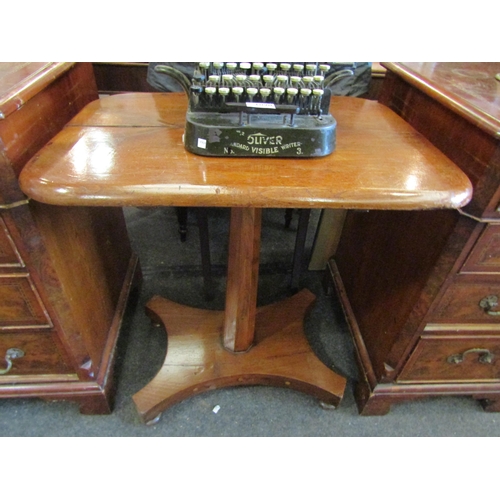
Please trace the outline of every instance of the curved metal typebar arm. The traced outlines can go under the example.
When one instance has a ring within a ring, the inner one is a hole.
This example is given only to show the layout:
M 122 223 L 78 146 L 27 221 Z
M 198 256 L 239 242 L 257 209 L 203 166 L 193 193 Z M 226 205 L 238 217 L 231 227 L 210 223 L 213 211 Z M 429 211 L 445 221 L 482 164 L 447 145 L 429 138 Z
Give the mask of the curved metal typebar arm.
M 189 97 L 191 84 L 190 80 L 180 71 L 172 67 L 164 65 L 156 65 L 154 68 L 155 71 L 159 73 L 164 73 L 173 78 L 182 86 L 188 97 Z

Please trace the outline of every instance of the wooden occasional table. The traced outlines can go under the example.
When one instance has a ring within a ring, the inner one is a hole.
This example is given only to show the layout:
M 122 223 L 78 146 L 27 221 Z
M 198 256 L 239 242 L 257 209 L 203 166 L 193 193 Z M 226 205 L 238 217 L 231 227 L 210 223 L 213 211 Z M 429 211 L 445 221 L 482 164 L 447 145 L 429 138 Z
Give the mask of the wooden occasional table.
M 332 98 L 331 111 L 338 123 L 337 150 L 327 157 L 310 159 L 249 158 L 211 158 L 194 155 L 184 149 L 182 139 L 187 100 L 183 94 L 155 94 L 143 93 L 106 97 L 87 106 L 23 170 L 20 181 L 24 193 L 40 202 L 66 206 L 207 206 L 231 208 L 230 239 L 225 311 L 211 311 L 192 308 L 155 296 L 147 304 L 147 314 L 163 323 L 168 333 L 168 348 L 164 364 L 154 379 L 132 398 L 144 422 L 154 422 L 167 407 L 195 394 L 222 387 L 259 384 L 293 388 L 315 396 L 326 405 L 338 406 L 347 381 L 320 362 L 309 346 L 303 332 L 303 319 L 316 298 L 305 289 L 283 301 L 257 309 L 256 302 L 262 208 L 322 208 L 415 210 L 462 207 L 472 195 L 469 179 L 436 148 L 397 115 L 378 102 L 346 97 Z

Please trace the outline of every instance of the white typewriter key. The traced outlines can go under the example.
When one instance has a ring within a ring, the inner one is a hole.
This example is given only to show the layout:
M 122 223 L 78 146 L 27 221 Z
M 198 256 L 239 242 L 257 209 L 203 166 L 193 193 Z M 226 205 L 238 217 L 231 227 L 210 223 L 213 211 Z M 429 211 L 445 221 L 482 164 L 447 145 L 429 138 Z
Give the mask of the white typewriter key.
M 226 87 L 220 87 L 218 90 L 219 94 L 220 94 L 222 99 L 222 103 L 225 103 L 226 99 L 226 96 L 230 93 L 230 89 Z
M 271 93 L 271 89 L 267 88 L 261 88 L 259 91 L 260 95 L 261 94 L 263 102 L 265 102 Z
M 317 69 L 316 64 L 306 64 L 306 70 L 311 73 L 315 74 L 316 70 Z
M 266 86 L 270 86 L 273 84 L 275 77 L 272 75 L 264 75 L 262 78 Z
M 285 92 L 285 89 L 281 87 L 276 87 L 272 90 L 274 90 L 274 94 L 275 102 L 278 103 Z
M 289 104 L 293 104 L 294 100 L 298 93 L 298 89 L 294 88 L 289 88 L 286 90 L 287 96 L 287 100 Z
M 205 92 L 208 96 L 210 106 L 213 102 L 213 97 L 216 93 L 217 90 L 216 87 L 205 87 Z
M 253 70 L 254 69 L 257 71 L 261 71 L 263 69 L 264 65 L 263 63 L 258 62 L 254 62 L 252 66 L 253 66 Z
M 315 75 L 317 76 L 314 76 L 314 81 L 316 84 L 320 84 L 320 85 L 322 84 L 324 80 L 324 76 L 319 75 Z
M 274 100 L 275 104 L 280 104 L 282 97 L 284 93 L 284 89 L 280 88 L 275 88 L 274 91 Z
M 231 72 L 237 69 L 237 63 L 229 62 L 226 64 L 226 68 Z
M 276 77 L 277 83 L 281 85 L 282 84 L 286 84 L 288 81 L 288 76 L 284 75 L 279 75 Z
M 199 64 L 200 68 L 204 69 L 208 69 L 210 67 L 210 63 L 208 62 L 200 62 Z
M 253 74 L 249 76 L 249 80 L 255 85 L 256 84 L 260 84 L 261 80 L 261 79 L 260 75 Z
M 277 64 L 273 63 L 268 63 L 267 62 L 266 67 L 269 71 L 275 71 L 277 68 Z
M 240 68 L 244 70 L 247 70 L 251 68 L 251 64 L 246 62 L 241 62 L 240 64 Z
M 243 74 L 237 74 L 236 77 L 237 82 L 242 83 L 240 82 L 245 82 L 247 78 L 247 75 Z
M 299 87 L 301 83 L 302 80 L 301 77 L 297 76 L 291 76 L 290 79 L 290 83 L 295 87 Z
M 320 67 L 319 68 L 321 72 L 325 73 L 330 70 L 330 65 L 322 64 L 318 66 Z
M 213 65 L 214 68 L 219 70 L 223 68 L 224 67 L 224 63 L 222 62 L 214 62 Z
M 312 91 L 311 89 L 307 88 L 301 88 L 300 91 L 300 105 L 305 108 L 309 108 L 309 96 L 311 95 Z
M 258 93 L 258 89 L 253 87 L 250 87 L 246 89 L 247 94 L 252 98 Z
M 313 109 L 317 110 L 319 111 L 321 100 L 322 94 L 323 96 L 324 90 L 322 89 L 313 89 L 313 101 L 312 105 Z
M 309 85 L 313 83 L 314 78 L 311 76 L 304 76 L 302 79 L 304 84 L 307 85 Z
M 291 64 L 287 63 L 281 63 L 280 66 L 281 69 L 285 71 L 289 71 L 291 67 Z
M 304 69 L 304 65 L 300 64 L 294 64 L 293 67 L 294 70 L 298 72 L 302 72 Z
M 222 80 L 225 85 L 231 85 L 234 79 L 234 75 L 230 74 L 226 74 L 222 75 Z
M 244 91 L 243 87 L 233 87 L 232 90 L 232 92 L 235 96 L 237 102 L 239 102 L 240 96 L 242 95 Z
M 218 75 L 210 75 L 209 78 L 209 82 L 217 85 L 220 80 L 220 76 Z

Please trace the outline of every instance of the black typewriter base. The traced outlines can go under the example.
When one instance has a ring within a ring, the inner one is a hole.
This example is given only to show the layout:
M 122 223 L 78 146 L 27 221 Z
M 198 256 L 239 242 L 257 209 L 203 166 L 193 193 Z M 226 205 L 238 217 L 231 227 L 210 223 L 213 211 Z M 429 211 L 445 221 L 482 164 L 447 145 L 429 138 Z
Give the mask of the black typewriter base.
M 200 113 L 188 113 L 186 121 L 186 128 L 184 136 L 184 142 L 186 150 L 199 155 L 208 156 L 261 157 L 319 157 L 328 155 L 334 151 L 336 142 L 336 120 L 330 115 L 325 115 L 320 118 L 308 116 L 296 115 L 290 125 L 291 117 L 280 115 L 252 115 L 243 119 L 238 114 Z

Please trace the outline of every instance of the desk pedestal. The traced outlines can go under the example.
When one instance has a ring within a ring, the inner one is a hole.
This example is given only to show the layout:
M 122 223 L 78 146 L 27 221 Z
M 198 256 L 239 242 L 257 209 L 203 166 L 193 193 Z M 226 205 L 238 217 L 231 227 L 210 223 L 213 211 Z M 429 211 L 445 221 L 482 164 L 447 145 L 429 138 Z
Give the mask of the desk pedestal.
M 260 239 L 260 209 L 248 208 L 233 208 L 231 215 L 230 252 L 228 267 L 228 279 L 225 311 L 204 310 L 181 305 L 157 296 L 152 298 L 146 306 L 147 314 L 155 321 L 163 324 L 168 334 L 167 354 L 162 368 L 149 384 L 132 397 L 143 422 L 153 423 L 166 408 L 184 399 L 203 392 L 224 387 L 247 385 L 268 385 L 296 389 L 316 397 L 324 403 L 335 407 L 341 402 L 347 380 L 325 366 L 314 354 L 303 332 L 303 320 L 315 301 L 315 296 L 307 290 L 274 304 L 256 308 L 257 271 Z

